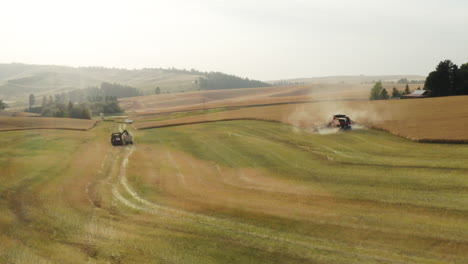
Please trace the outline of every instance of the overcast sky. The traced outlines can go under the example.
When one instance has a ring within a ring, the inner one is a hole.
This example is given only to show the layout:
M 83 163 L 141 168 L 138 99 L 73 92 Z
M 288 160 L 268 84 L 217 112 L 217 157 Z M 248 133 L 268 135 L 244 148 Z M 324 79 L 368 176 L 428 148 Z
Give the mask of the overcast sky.
M 19 62 L 37 64 L 52 64 L 76 66 L 99 66 L 129 68 L 171 67 L 223 72 L 263 80 L 336 75 L 373 74 L 428 74 L 442 59 L 450 59 L 458 64 L 468 62 L 468 1 L 464 0 L 297 0 L 234 0 L 230 1 L 212 0 L 187 1 L 175 0 L 81 0 L 77 1 L 61 0 L 5 0 L 0 3 L 0 63 Z

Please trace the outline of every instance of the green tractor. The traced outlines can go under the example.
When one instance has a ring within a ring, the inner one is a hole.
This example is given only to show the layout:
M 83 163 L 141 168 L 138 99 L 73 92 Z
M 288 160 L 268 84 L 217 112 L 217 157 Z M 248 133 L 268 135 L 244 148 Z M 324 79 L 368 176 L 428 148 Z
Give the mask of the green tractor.
M 133 144 L 133 137 L 131 133 L 130 133 L 126 130 L 125 130 L 121 133 L 112 133 L 111 136 L 111 143 L 113 146 L 124 145 Z

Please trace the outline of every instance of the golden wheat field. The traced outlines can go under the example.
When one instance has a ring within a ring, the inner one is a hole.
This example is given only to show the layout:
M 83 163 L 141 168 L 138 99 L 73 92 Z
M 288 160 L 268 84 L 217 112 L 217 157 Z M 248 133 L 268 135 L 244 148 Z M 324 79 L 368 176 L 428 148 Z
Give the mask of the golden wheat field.
M 349 115 L 356 122 L 366 126 L 384 130 L 414 140 L 422 141 L 441 140 L 464 141 L 468 140 L 468 96 L 458 96 L 456 97 L 435 98 L 414 100 L 361 101 L 337 101 L 267 106 L 259 107 L 251 107 L 200 115 L 190 116 L 173 119 L 153 121 L 140 120 L 134 124 L 134 128 L 141 129 L 195 123 L 208 122 L 224 120 L 251 119 L 274 121 L 281 122 L 304 128 L 313 128 L 324 125 L 333 114 L 341 113 Z
M 92 120 L 75 119 L 67 118 L 58 118 L 36 117 L 0 117 L 0 131 L 24 130 L 31 129 L 58 129 L 81 130 L 87 130 L 91 128 L 95 125 L 96 121 Z

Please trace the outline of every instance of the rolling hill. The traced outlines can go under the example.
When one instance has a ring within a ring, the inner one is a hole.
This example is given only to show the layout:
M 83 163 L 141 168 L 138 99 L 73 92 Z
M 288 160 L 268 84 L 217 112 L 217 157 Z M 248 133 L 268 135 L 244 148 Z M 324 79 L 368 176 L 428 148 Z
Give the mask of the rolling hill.
M 219 72 L 202 72 L 195 70 L 182 70 L 173 68 L 167 69 L 158 68 L 150 69 L 125 69 L 94 67 L 81 67 L 77 68 L 73 67 L 49 65 L 31 65 L 14 63 L 12 64 L 0 64 L 0 99 L 8 100 L 10 106 L 23 106 L 27 104 L 26 97 L 29 93 L 33 93 L 37 96 L 41 96 L 54 94 L 76 89 L 86 88 L 92 86 L 99 86 L 102 82 L 117 83 L 137 88 L 143 95 L 154 94 L 156 87 L 160 87 L 160 93 L 174 93 L 201 90 L 223 89 L 257 87 L 264 86 L 269 86 L 269 84 L 263 82 L 226 74 Z
M 161 69 L 150 69 L 132 70 L 112 68 L 92 67 L 82 67 L 76 68 L 72 67 L 48 65 L 36 65 L 18 64 L 0 64 L 0 93 L 13 95 L 22 93 L 35 92 L 60 92 L 72 89 L 83 88 L 99 85 L 102 82 L 114 82 L 132 86 L 146 92 L 154 92 L 155 87 L 160 86 L 163 92 L 167 91 L 176 92 L 182 90 L 193 90 L 196 88 L 192 85 L 192 81 L 197 80 L 200 76 L 196 74 L 188 74 L 177 70 Z

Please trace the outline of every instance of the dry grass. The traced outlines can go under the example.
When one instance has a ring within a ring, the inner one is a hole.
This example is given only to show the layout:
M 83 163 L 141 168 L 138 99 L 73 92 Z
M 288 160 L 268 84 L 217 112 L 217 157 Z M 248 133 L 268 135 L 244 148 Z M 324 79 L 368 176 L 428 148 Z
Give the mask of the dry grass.
M 234 110 L 167 120 L 148 122 L 138 122 L 134 124 L 134 128 L 141 129 L 206 122 L 226 120 L 252 119 L 284 122 L 298 127 L 311 128 L 325 124 L 330 116 L 337 113 L 346 113 L 356 122 L 375 128 L 384 130 L 413 140 L 424 141 L 468 141 L 468 109 L 467 104 L 468 96 L 436 98 L 414 100 L 361 101 L 323 102 L 243 108 Z
M 67 118 L 57 118 L 35 117 L 0 117 L 0 131 L 28 130 L 31 129 L 53 129 L 76 130 L 87 130 L 91 128 L 95 125 L 96 121 L 94 120 L 73 119 Z

